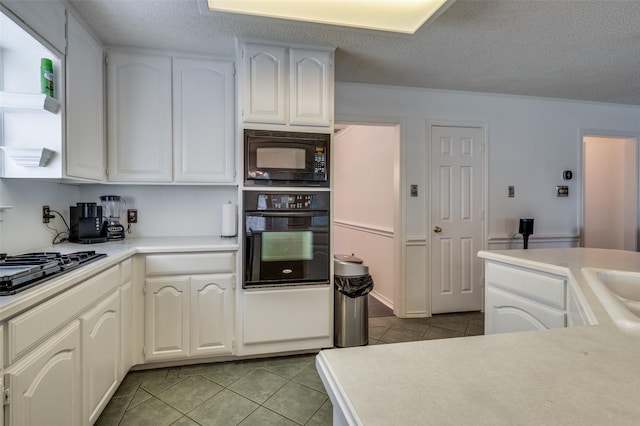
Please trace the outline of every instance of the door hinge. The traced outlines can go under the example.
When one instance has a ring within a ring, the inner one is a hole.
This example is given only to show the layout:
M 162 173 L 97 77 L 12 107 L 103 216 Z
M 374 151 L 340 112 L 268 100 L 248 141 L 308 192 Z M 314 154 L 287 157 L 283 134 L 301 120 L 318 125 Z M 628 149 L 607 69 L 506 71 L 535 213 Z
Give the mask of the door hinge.
M 108 66 L 109 64 L 109 59 L 108 55 L 105 55 L 104 60 L 105 66 Z
M 5 406 L 10 404 L 10 389 L 8 388 L 4 388 L 3 391 L 3 405 L 5 405 Z
M 146 346 L 143 346 L 142 350 L 143 354 L 143 356 L 146 356 Z
M 143 294 L 147 295 L 146 294 L 147 290 L 147 285 L 145 282 L 143 285 Z

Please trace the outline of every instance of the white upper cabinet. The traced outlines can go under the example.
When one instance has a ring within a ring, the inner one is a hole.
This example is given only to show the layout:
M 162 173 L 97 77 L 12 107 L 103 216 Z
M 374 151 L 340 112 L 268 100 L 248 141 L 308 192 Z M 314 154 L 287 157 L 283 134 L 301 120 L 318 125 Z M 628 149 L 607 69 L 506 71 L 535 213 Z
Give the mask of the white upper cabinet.
M 83 26 L 71 12 L 68 17 L 67 83 L 67 135 L 66 158 L 67 177 L 86 179 L 97 181 L 104 181 L 106 168 L 105 157 L 104 128 L 104 113 L 103 50 L 101 46 Z
M 120 182 L 172 182 L 172 152 L 171 57 L 163 55 L 122 52 L 113 51 L 108 55 L 108 147 L 109 181 Z
M 286 78 L 287 67 L 286 69 L 287 48 L 279 46 L 252 45 L 248 44 L 243 47 L 242 55 L 244 75 L 244 122 L 286 124 L 286 99 L 287 95 Z
M 242 117 L 243 123 L 258 123 L 289 126 L 331 127 L 333 123 L 333 85 L 334 81 L 333 60 L 333 49 L 311 48 L 307 49 L 247 43 L 240 47 L 243 74 L 242 99 L 243 97 Z
M 320 126 L 330 126 L 333 118 L 333 104 L 332 100 L 333 86 L 333 70 L 332 63 L 333 51 L 320 51 L 304 49 L 290 49 L 289 71 L 290 95 L 289 121 L 291 125 Z
M 234 182 L 234 155 L 235 115 L 234 65 L 232 61 L 217 61 L 205 59 L 174 57 L 173 62 L 173 116 L 174 178 L 176 182 Z
M 107 78 L 108 84 L 108 180 L 117 182 L 184 183 L 235 183 L 235 162 L 234 137 L 235 133 L 234 100 L 234 67 L 232 61 L 220 61 L 204 58 L 173 57 L 169 54 L 127 51 L 113 51 L 108 54 Z

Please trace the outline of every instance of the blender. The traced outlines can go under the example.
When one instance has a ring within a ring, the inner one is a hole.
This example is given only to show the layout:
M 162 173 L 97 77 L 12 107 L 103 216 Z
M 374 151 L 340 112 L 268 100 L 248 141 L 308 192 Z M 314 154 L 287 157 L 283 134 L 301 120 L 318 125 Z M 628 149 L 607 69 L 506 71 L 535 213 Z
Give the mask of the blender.
M 120 216 L 125 212 L 126 204 L 124 200 L 120 196 L 112 195 L 99 196 L 101 202 L 103 217 L 103 227 L 102 231 L 107 240 L 122 240 L 125 236 L 125 228 L 120 223 Z

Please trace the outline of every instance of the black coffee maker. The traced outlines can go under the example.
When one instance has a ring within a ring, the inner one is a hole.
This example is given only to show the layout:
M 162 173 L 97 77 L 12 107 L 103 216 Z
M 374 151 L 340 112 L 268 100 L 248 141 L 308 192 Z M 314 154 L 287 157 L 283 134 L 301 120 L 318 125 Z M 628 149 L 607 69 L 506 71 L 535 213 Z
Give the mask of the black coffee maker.
M 79 202 L 74 206 L 70 206 L 70 241 L 73 242 L 86 244 L 104 242 L 108 239 L 102 235 L 102 207 L 97 205 L 97 203 L 91 203 Z

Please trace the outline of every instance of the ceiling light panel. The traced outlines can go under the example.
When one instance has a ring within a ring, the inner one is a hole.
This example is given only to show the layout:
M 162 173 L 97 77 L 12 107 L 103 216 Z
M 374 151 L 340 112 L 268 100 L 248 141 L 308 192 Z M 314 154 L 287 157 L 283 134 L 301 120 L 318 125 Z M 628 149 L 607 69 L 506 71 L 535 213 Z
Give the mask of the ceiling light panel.
M 429 18 L 447 3 L 452 3 L 448 0 L 300 0 L 206 0 L 210 11 L 235 13 L 336 25 L 412 34 L 420 28 Z

